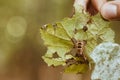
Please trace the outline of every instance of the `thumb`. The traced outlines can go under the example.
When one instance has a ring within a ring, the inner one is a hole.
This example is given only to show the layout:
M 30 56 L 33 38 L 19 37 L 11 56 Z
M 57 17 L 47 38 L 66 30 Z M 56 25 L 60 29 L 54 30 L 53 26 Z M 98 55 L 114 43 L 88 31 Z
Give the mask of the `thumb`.
M 104 16 L 102 17 L 108 20 L 120 20 L 120 1 L 112 1 L 105 3 L 101 8 L 100 13 L 101 11 L 101 15 Z

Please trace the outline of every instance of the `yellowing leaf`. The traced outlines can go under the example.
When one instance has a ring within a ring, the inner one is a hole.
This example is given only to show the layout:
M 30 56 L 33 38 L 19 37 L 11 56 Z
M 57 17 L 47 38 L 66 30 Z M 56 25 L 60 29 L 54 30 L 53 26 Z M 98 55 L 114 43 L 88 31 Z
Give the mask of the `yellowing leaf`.
M 41 29 L 41 35 L 43 39 L 45 42 L 44 41 L 45 45 L 50 46 L 52 45 L 53 46 L 66 47 L 68 47 L 68 44 L 70 48 L 72 44 L 73 43 L 67 40 L 62 39 L 54 35 L 47 33 L 47 31 L 42 31 Z
M 89 31 L 86 31 L 86 32 L 81 29 L 82 30 L 78 30 L 74 37 L 76 40 L 87 40 L 93 38 L 92 32 L 91 34 Z
M 40 29 L 41 36 L 47 48 L 47 50 L 46 54 L 42 57 L 44 60 L 48 65 L 49 66 L 56 66 L 60 65 L 67 66 L 65 69 L 65 72 L 82 73 L 86 72 L 89 68 L 90 67 L 89 65 L 91 62 L 90 55 L 94 48 L 101 42 L 109 41 L 113 41 L 114 43 L 114 32 L 109 27 L 109 22 L 102 19 L 99 13 L 93 16 L 92 16 L 84 11 L 82 7 L 77 4 L 74 4 L 76 12 L 75 15 L 74 14 L 72 18 L 66 18 L 61 21 L 54 24 L 48 24 L 44 26 Z M 57 54 L 57 57 L 54 57 L 55 54 Z M 82 64 L 81 62 L 82 60 Z M 87 64 L 86 62 L 87 60 Z
M 88 43 L 86 44 L 84 52 L 87 57 L 90 57 L 88 56 L 92 53 L 90 52 L 93 51 L 97 44 L 97 40 L 95 39 L 90 39 L 86 42 Z M 89 59 L 90 61 L 90 58 Z
M 44 57 L 42 57 L 47 64 L 48 62 L 48 66 L 53 66 L 65 65 L 65 62 L 60 58 L 55 58 L 57 59 L 51 58 L 53 59 L 46 57 L 42 56 Z M 55 65 L 53 65 L 53 64 L 54 64 Z
M 65 67 L 65 72 L 68 73 L 84 73 L 89 69 L 88 64 L 74 64 L 72 65 L 71 65 L 66 68 Z
M 97 14 L 93 16 L 92 15 L 92 19 L 95 25 L 98 26 L 99 30 L 102 30 L 104 28 L 110 27 L 110 22 L 103 19 L 99 13 Z
M 105 41 L 109 41 L 114 42 L 115 34 L 111 28 L 105 28 L 101 30 L 100 33 L 105 35 L 100 35 L 100 38 Z

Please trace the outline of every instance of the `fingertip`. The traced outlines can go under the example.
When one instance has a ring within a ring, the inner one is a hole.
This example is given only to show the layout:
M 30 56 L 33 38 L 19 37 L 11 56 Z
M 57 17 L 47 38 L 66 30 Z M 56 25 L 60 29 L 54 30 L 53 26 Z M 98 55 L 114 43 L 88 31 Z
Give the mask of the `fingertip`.
M 108 19 L 113 19 L 117 14 L 117 6 L 112 4 L 104 4 L 101 8 L 101 16 L 102 14 L 103 18 Z
M 112 1 L 105 3 L 101 8 L 100 13 L 101 11 L 101 15 L 104 16 L 102 17 L 108 20 L 120 20 L 120 1 Z
M 107 0 L 91 0 L 91 1 L 96 9 L 97 9 L 99 12 L 103 4 L 105 4 Z
M 104 16 L 102 17 L 108 20 L 119 20 L 120 18 L 120 6 L 117 5 L 120 5 L 120 4 L 116 3 L 118 4 L 111 2 L 107 3 L 106 3 L 102 6 L 100 11 L 102 16 Z M 119 1 L 119 3 L 120 3 L 120 2 Z

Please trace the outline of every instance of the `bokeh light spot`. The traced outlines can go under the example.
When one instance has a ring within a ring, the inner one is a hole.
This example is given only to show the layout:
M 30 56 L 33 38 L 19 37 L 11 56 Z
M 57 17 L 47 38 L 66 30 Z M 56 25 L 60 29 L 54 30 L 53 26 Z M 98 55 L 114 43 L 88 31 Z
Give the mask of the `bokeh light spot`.
M 6 36 L 9 38 L 11 38 L 14 42 L 15 39 L 19 40 L 18 39 L 22 40 L 20 39 L 25 35 L 27 26 L 27 23 L 24 17 L 19 16 L 15 16 L 11 18 L 9 19 L 11 20 L 9 20 L 6 28 L 7 34 Z
M 26 21 L 23 17 L 17 16 L 13 17 L 12 17 L 9 21 L 7 25 L 7 30 L 9 34 L 15 37 L 19 37 L 24 35 L 26 31 L 27 23 Z

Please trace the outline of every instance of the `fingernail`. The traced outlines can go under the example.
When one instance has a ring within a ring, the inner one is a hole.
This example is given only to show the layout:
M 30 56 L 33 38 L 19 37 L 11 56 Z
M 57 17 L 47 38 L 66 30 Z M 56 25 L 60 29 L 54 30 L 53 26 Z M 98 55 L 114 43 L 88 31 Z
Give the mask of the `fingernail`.
M 112 19 L 116 18 L 117 14 L 117 6 L 114 4 L 107 4 L 103 5 L 103 7 L 101 8 L 101 12 L 102 16 L 106 19 Z

